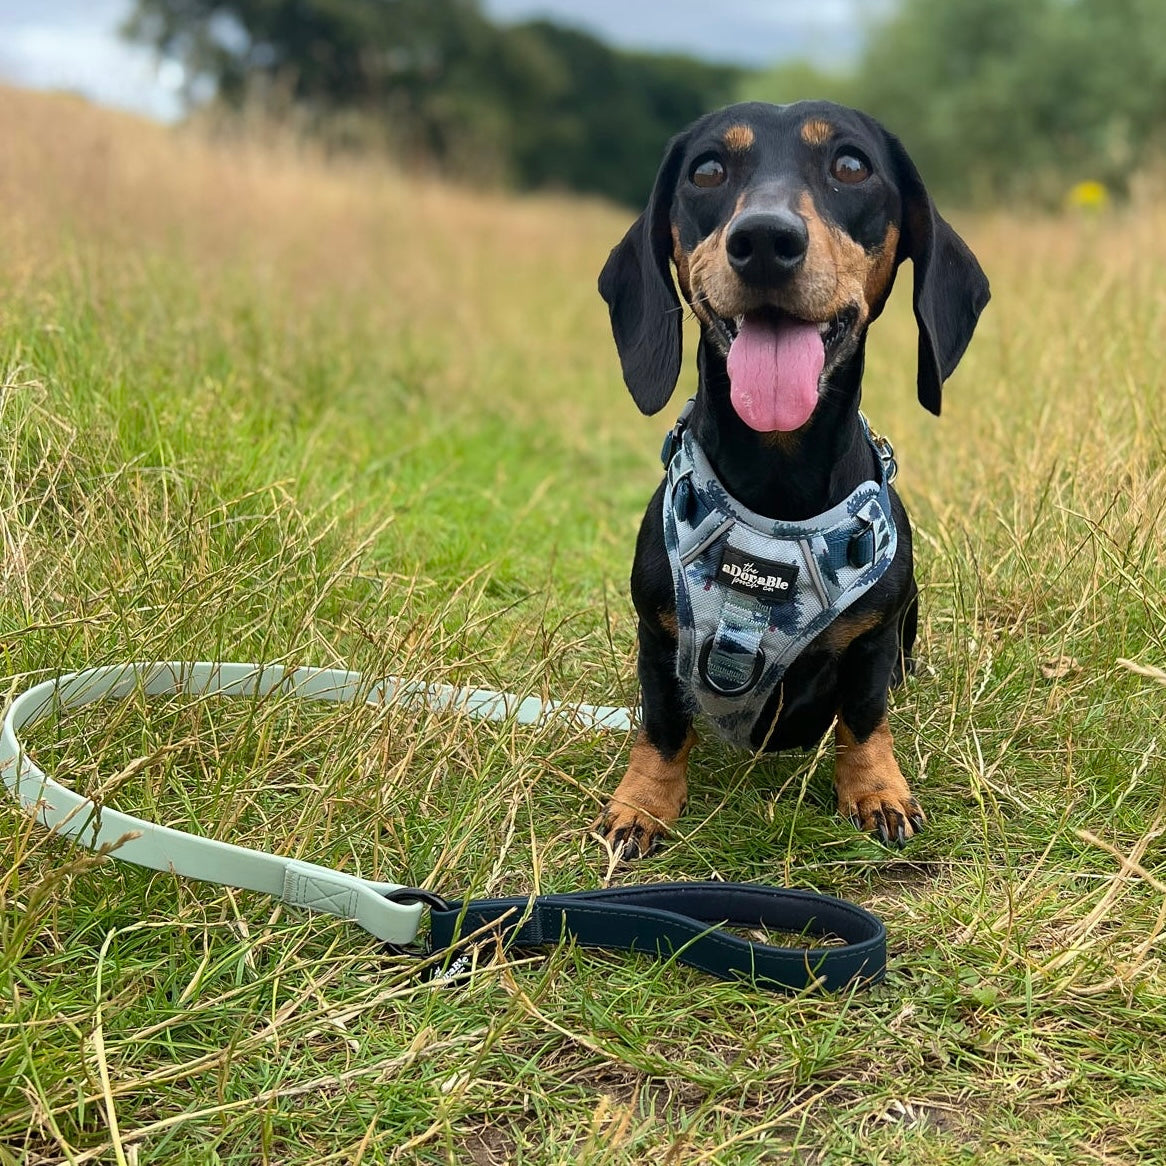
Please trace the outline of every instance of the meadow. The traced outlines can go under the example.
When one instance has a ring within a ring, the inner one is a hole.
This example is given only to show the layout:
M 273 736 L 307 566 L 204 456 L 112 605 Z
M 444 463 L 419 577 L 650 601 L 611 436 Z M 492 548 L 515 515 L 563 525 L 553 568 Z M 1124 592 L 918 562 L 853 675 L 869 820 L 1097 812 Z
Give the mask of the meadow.
M 93 856 L 43 831 L 0 798 L 0 1163 L 760 1163 L 1151 1162 L 1166 1154 L 1166 855 L 1166 516 L 1166 209 L 1147 182 L 1106 215 L 955 217 L 993 282 L 994 299 L 935 420 L 916 404 L 908 269 L 871 339 L 864 407 L 899 452 L 899 487 L 915 521 L 922 613 L 919 675 L 895 695 L 891 718 L 902 766 L 929 815 L 929 829 L 900 853 L 859 835 L 833 812 L 830 751 L 757 759 L 704 740 L 694 757 L 689 807 L 670 843 L 632 870 L 617 868 L 589 830 L 627 755 L 625 735 L 480 724 L 416 710 L 312 709 L 283 702 L 129 701 L 58 718 L 32 737 L 38 762 L 77 787 L 170 825 L 456 896 L 558 891 L 634 881 L 722 878 L 812 887 L 858 900 L 887 921 L 891 961 L 885 984 L 853 995 L 784 997 L 646 959 L 572 949 L 499 959 L 485 946 L 467 983 L 443 989 L 349 924 Z M 324 162 L 293 142 L 168 131 L 59 97 L 0 92 L 0 701 L 62 670 L 134 659 L 230 659 L 340 666 L 617 704 L 634 702 L 634 627 L 626 582 L 639 517 L 658 477 L 659 440 L 675 411 L 641 419 L 623 388 L 594 276 L 630 215 L 598 202 L 471 192 L 372 163 Z

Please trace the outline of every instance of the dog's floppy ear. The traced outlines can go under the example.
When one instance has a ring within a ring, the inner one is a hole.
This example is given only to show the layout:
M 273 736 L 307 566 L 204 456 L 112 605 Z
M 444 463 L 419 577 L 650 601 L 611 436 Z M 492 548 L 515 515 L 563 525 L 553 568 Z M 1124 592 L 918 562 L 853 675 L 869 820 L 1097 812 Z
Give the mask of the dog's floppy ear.
M 680 373 L 682 346 L 682 311 L 669 266 L 672 246 L 670 212 L 687 133 L 670 140 L 647 206 L 611 253 L 598 279 L 599 292 L 609 306 L 611 325 L 626 385 L 640 410 L 647 416 L 661 411 L 673 393 Z
M 917 389 L 920 403 L 937 416 L 940 412 L 943 382 L 952 374 L 972 338 L 978 317 L 990 299 L 989 283 L 971 250 L 937 211 L 916 168 L 899 140 L 892 134 L 885 134 L 896 171 L 902 202 L 902 225 L 897 259 L 911 258 L 914 269 L 913 305 L 919 331 Z

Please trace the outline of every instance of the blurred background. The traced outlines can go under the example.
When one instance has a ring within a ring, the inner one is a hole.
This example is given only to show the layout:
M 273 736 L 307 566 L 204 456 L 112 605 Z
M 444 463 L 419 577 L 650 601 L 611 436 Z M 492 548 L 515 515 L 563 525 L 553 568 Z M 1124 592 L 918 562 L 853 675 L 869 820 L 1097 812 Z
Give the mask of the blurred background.
M 405 166 L 456 179 L 522 190 L 549 188 L 596 194 L 633 206 L 645 197 L 662 144 L 673 131 L 709 108 L 740 99 L 833 98 L 871 111 L 904 138 L 929 183 L 947 201 L 982 206 L 1024 197 L 1046 206 L 1121 196 L 1160 156 L 1166 136 L 1166 5 L 1159 0 L 780 0 L 590 0 L 0 0 L 0 77 L 17 85 L 65 90 L 168 122 L 196 117 L 223 131 L 232 118 L 272 122 L 316 139 L 330 151 L 387 153 Z

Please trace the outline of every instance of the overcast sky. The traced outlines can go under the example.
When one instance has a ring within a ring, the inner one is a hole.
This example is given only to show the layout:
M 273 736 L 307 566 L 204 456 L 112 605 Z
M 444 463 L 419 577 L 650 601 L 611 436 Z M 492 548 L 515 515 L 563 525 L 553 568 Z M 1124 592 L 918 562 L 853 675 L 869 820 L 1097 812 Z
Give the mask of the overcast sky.
M 622 47 L 661 51 L 681 51 L 716 60 L 763 66 L 784 57 L 808 56 L 822 63 L 850 60 L 859 45 L 862 19 L 888 0 L 484 0 L 484 8 L 498 19 L 508 21 L 544 16 L 580 27 Z M 116 30 L 133 6 L 133 0 L 0 0 L 0 79 L 25 86 L 74 90 L 104 103 L 164 119 L 177 118 L 181 109 L 177 94 L 181 71 L 156 62 L 149 50 L 125 44 Z

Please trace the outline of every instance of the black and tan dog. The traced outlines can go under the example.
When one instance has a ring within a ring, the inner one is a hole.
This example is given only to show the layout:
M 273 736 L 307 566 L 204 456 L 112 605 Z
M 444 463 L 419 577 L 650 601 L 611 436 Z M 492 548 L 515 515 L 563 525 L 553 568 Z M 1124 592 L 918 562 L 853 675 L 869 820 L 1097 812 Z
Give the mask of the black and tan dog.
M 898 140 L 861 112 L 821 101 L 788 105 L 740 104 L 704 117 L 670 141 L 648 206 L 612 252 L 600 277 L 626 384 L 642 412 L 654 415 L 668 404 L 680 374 L 682 310 L 671 272 L 700 323 L 699 384 L 688 428 L 728 494 L 757 515 L 793 523 L 822 514 L 878 474 L 878 456 L 858 415 L 866 333 L 885 305 L 900 262 L 913 260 L 920 402 L 938 415 L 943 384 L 960 360 L 989 296 L 988 282 L 967 246 L 937 213 L 916 168 Z M 758 718 L 747 744 L 766 749 L 814 746 L 835 723 L 838 809 L 861 828 L 902 845 L 925 821 L 895 759 L 887 718 L 888 690 L 910 665 L 917 613 L 910 530 L 903 504 L 891 491 L 890 506 L 898 536 L 892 560 L 876 583 L 798 653 Z M 626 859 L 646 854 L 685 808 L 687 767 L 699 697 L 677 669 L 676 591 L 664 541 L 663 482 L 644 515 L 630 583 L 638 615 L 642 724 L 627 771 L 605 812 L 601 829 Z

